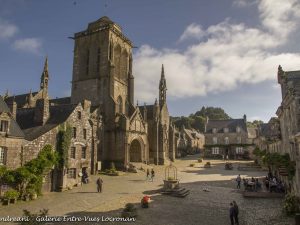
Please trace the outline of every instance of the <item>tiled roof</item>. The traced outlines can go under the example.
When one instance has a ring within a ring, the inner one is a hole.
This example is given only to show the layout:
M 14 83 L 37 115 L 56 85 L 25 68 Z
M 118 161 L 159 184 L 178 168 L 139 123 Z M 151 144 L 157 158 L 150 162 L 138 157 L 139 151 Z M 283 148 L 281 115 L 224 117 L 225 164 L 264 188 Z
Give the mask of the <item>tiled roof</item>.
M 206 128 L 206 133 L 212 133 L 212 129 L 215 128 L 217 129 L 217 133 L 222 133 L 224 132 L 224 128 L 228 128 L 228 132 L 231 133 L 232 133 L 236 132 L 236 128 L 239 127 L 241 128 L 241 131 L 247 132 L 247 128 L 244 119 L 229 119 L 227 120 L 208 120 L 208 122 Z
M 10 136 L 23 138 L 25 136 L 23 132 L 17 123 L 13 118 L 11 118 L 10 123 L 9 131 L 7 135 Z M 0 98 L 0 113 L 4 112 L 9 113 L 11 113 L 10 110 L 4 101 L 1 95 Z

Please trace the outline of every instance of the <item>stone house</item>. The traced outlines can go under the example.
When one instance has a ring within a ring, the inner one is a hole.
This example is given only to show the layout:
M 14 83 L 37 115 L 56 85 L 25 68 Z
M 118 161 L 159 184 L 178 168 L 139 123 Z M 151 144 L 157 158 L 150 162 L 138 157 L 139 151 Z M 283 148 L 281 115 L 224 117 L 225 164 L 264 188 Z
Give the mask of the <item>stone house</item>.
M 188 154 L 193 154 L 200 153 L 202 149 L 203 151 L 204 149 L 204 144 L 205 138 L 203 134 L 194 129 L 187 129 L 183 126 L 180 131 L 179 135 L 178 136 L 179 138 L 177 147 L 180 152 L 180 156 L 184 156 Z
M 12 169 L 19 167 L 21 164 L 22 159 L 21 157 L 21 153 L 23 149 L 24 137 L 25 136 L 23 132 L 15 120 L 15 116 L 7 105 L 4 101 L 0 95 L 0 166 L 6 166 L 7 168 Z M 10 105 L 11 108 L 16 106 Z
M 223 157 L 231 159 L 248 158 L 250 153 L 249 152 L 249 146 L 252 146 L 248 139 L 248 133 L 246 123 L 246 115 L 241 119 L 216 120 L 210 120 L 207 118 L 205 125 L 205 134 L 204 132 L 205 140 L 205 151 L 204 156 L 210 158 L 223 158 Z
M 95 172 L 97 160 L 95 156 L 97 153 L 97 146 L 98 138 L 94 128 L 96 122 L 92 119 L 91 106 L 89 101 L 85 100 L 81 103 L 73 104 L 68 103 L 68 99 L 60 99 L 50 100 L 48 93 L 48 81 L 49 77 L 48 68 L 48 63 L 46 58 L 44 69 L 42 74 L 40 90 L 37 92 L 13 96 L 12 97 L 6 96 L 5 99 L 6 102 L 15 106 L 16 120 L 24 135 L 25 140 L 22 146 L 22 164 L 34 159 L 46 144 L 51 144 L 55 149 L 57 145 L 59 130 L 65 130 L 68 125 L 72 131 L 71 147 L 68 150 L 68 165 L 65 165 L 65 169 L 54 168 L 49 174 L 45 174 L 43 186 L 43 191 L 63 190 L 80 182 L 79 173 L 84 171 L 90 174 Z
M 287 153 L 290 157 L 291 161 L 295 163 L 295 176 L 292 180 L 288 180 L 287 177 L 283 177 L 285 181 L 289 186 L 290 190 L 299 196 L 300 196 L 300 71 L 283 71 L 282 67 L 279 65 L 277 74 L 278 78 L 278 82 L 281 86 L 282 100 L 281 104 L 278 108 L 276 113 L 278 117 L 280 122 L 281 140 L 281 144 L 280 153 L 283 154 Z

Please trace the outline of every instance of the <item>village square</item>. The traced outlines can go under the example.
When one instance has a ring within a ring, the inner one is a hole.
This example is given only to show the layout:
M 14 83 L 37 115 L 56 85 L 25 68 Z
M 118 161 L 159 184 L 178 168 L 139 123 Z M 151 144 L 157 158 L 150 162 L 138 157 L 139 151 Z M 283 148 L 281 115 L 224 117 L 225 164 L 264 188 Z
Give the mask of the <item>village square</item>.
M 147 60 L 140 62 L 140 56 L 171 54 L 176 64 L 176 51 L 166 50 L 162 53 L 146 47 L 141 47 L 146 53 L 135 53 L 137 46 L 129 39 L 121 21 L 116 22 L 108 16 L 103 16 L 93 21 L 85 21 L 85 26 L 68 38 L 74 43 L 72 74 L 66 74 L 71 81 L 67 96 L 54 98 L 49 87 L 57 85 L 51 81 L 56 75 L 51 72 L 51 57 L 45 55 L 39 74 L 34 74 L 40 86 L 32 86 L 22 93 L 16 90 L 8 90 L 0 95 L 0 224 L 107 224 L 220 225 L 226 224 L 255 225 L 279 225 L 300 224 L 300 65 L 294 65 L 298 70 L 286 70 L 292 61 L 277 60 L 272 68 L 274 89 L 280 98 L 276 109 L 266 121 L 247 117 L 247 109 L 234 119 L 221 108 L 199 105 L 197 113 L 190 110 L 190 116 L 176 116 L 171 114 L 169 93 L 171 93 L 171 102 L 175 98 L 173 76 L 174 69 L 169 61 L 151 64 L 153 71 L 159 71 L 154 78 L 143 73 L 135 73 L 135 57 L 141 65 L 147 65 Z M 146 89 L 151 77 L 151 88 L 147 103 L 140 102 L 137 90 Z M 200 28 L 191 27 L 185 34 L 202 35 Z M 219 29 L 215 27 L 206 31 L 208 40 L 212 32 Z M 140 76 L 145 76 L 145 83 L 141 82 Z M 216 80 L 208 89 L 220 81 Z M 233 30 L 242 29 L 236 25 Z M 235 86 L 242 86 L 239 80 Z M 79 4 L 74 0 L 73 7 Z M 185 39 L 184 34 L 178 42 Z

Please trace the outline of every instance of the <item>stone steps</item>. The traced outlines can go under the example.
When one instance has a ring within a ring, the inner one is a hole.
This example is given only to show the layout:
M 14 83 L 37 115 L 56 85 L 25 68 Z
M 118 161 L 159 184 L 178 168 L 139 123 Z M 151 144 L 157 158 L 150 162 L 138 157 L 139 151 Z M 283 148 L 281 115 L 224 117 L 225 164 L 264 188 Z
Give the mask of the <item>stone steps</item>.
M 176 188 L 178 189 L 168 190 L 163 190 L 161 193 L 165 195 L 170 195 L 170 196 L 183 198 L 190 194 L 190 190 L 188 190 L 184 188 Z

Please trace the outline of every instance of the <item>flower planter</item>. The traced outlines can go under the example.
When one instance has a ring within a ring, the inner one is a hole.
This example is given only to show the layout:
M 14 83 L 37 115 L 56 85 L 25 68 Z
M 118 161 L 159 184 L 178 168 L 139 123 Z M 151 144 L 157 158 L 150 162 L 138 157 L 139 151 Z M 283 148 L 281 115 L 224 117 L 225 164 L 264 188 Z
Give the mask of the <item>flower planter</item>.
M 9 205 L 10 204 L 10 200 L 8 199 L 3 199 L 3 205 Z
M 33 200 L 37 199 L 37 194 L 35 193 L 30 195 L 30 199 Z

